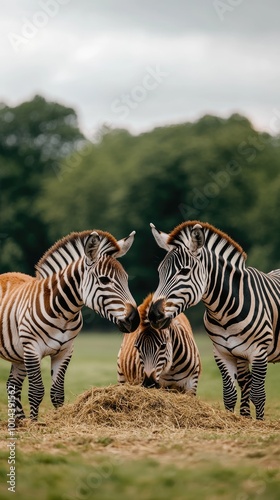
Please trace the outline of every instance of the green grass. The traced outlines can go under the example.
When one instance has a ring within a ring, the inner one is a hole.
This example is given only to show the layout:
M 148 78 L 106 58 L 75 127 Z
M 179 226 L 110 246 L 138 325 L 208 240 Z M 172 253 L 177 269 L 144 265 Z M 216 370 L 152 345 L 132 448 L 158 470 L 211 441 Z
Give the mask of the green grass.
M 71 402 L 80 394 L 92 386 L 103 386 L 117 383 L 116 359 L 123 335 L 117 333 L 89 334 L 81 333 L 75 341 L 74 353 L 66 374 L 65 383 L 65 402 Z M 202 372 L 198 386 L 198 396 L 203 400 L 209 402 L 218 402 L 223 406 L 222 395 L 222 380 L 212 354 L 212 344 L 205 333 L 196 335 L 196 340 L 202 360 Z M 280 399 L 279 394 L 280 364 L 269 364 L 266 382 L 266 391 L 267 397 L 266 414 L 273 417 L 280 418 Z M 5 418 L 6 406 L 6 394 L 5 384 L 9 374 L 10 366 L 7 362 L 0 360 L 0 392 L 1 418 Z M 50 386 L 50 357 L 42 360 L 42 371 L 45 388 L 45 397 L 41 406 L 43 410 L 52 407 L 49 396 Z M 23 390 L 23 399 L 24 407 L 28 410 L 27 387 L 26 379 Z
M 218 468 L 214 466 L 203 467 L 198 470 L 187 470 L 179 469 L 174 465 L 162 466 L 155 460 L 140 460 L 135 463 L 126 464 L 124 468 L 117 460 L 106 461 L 102 460 L 92 468 L 89 464 L 71 457 L 64 462 L 54 459 L 52 463 L 45 457 L 35 454 L 27 459 L 22 457 L 18 461 L 18 467 L 24 469 L 25 464 L 27 475 L 20 492 L 21 498 L 39 498 L 43 500 L 84 499 L 122 500 L 132 498 L 151 500 L 185 499 L 190 500 L 213 500 L 219 498 L 230 500 L 242 498 L 266 500 L 279 499 L 279 474 L 275 472 L 264 471 L 256 474 L 253 468 L 241 468 L 230 469 L 222 466 Z M 3 493 L 2 499 L 8 499 L 11 492 Z M 22 480 L 19 473 L 18 481 Z
M 213 463 L 202 463 L 187 469 L 173 463 L 165 465 L 160 463 L 156 460 L 149 458 L 133 461 L 129 461 L 116 457 L 99 457 L 92 463 L 77 455 L 70 455 L 65 458 L 35 452 L 26 456 L 19 453 L 17 459 L 17 485 L 18 497 L 22 499 L 61 500 L 83 500 L 87 499 L 122 500 L 134 498 L 138 500 L 214 500 L 218 499 L 231 500 L 241 499 L 278 500 L 280 488 L 280 476 L 279 469 L 267 470 L 269 469 L 257 470 L 252 466 L 241 466 L 229 467 L 225 465 Z M 11 499 L 11 493 L 4 487 L 5 471 L 1 469 L 0 474 L 2 485 L 0 491 L 2 500 Z
M 65 401 L 70 402 L 74 400 L 78 394 L 83 392 L 92 386 L 103 386 L 116 383 L 117 379 L 116 363 L 118 351 L 122 340 L 122 335 L 116 331 L 116 334 L 79 334 L 75 341 L 74 352 L 65 377 Z M 0 360 L 0 390 L 1 418 L 6 418 L 6 381 L 8 377 L 10 368 L 10 364 L 4 361 Z M 49 397 L 51 380 L 50 373 L 50 357 L 47 357 L 42 360 L 42 373 L 45 389 L 45 397 L 40 407 L 40 411 L 51 407 L 51 402 Z M 24 383 L 22 401 L 27 414 L 28 408 L 28 400 L 27 396 L 28 386 L 27 378 Z
M 280 433 L 262 436 L 255 434 L 247 437 L 243 434 L 223 435 L 216 430 L 212 432 L 187 432 L 183 439 L 176 441 L 171 437 L 170 443 L 162 442 L 160 452 L 155 456 L 149 456 L 153 447 L 148 436 L 143 438 L 150 450 L 145 457 L 122 454 L 122 449 L 112 452 L 117 436 L 106 434 L 91 438 L 88 434 L 71 438 L 73 447 L 68 449 L 67 442 L 63 442 L 63 432 L 51 450 L 41 448 L 45 435 L 31 432 L 17 441 L 16 472 L 16 496 L 22 500 L 40 498 L 44 500 L 110 500 L 123 500 L 134 498 L 141 500 L 185 500 L 202 499 L 213 500 L 219 499 L 232 500 L 272 500 L 280 498 L 279 446 Z M 72 402 L 81 393 L 94 385 L 101 386 L 117 383 L 116 360 L 122 337 L 118 332 L 114 334 L 80 334 L 76 340 L 74 354 L 66 375 L 66 402 Z M 199 382 L 198 397 L 203 401 L 219 403 L 222 409 L 222 381 L 212 355 L 212 345 L 205 333 L 195 337 L 201 354 L 203 371 Z M 280 365 L 269 365 L 266 387 L 267 395 L 266 416 L 270 419 L 280 419 L 280 400 L 279 393 Z M 2 434 L 2 451 L 0 455 L 0 496 L 2 500 L 10 499 L 12 493 L 8 491 L 6 481 L 7 467 L 6 435 Z M 46 392 L 40 411 L 41 416 L 50 410 L 51 404 L 49 397 L 50 381 L 50 358 L 42 361 L 42 369 Z M 0 400 L 1 418 L 7 420 L 5 384 L 9 371 L 9 364 L 2 361 L 0 365 L 0 381 L 1 395 Z M 26 412 L 28 411 L 27 386 L 25 382 L 23 401 Z M 193 447 L 198 440 L 201 451 L 194 453 Z M 246 452 L 237 460 L 239 447 Z M 230 451 L 232 446 L 236 450 L 233 461 Z M 29 445 L 23 449 L 23 443 Z

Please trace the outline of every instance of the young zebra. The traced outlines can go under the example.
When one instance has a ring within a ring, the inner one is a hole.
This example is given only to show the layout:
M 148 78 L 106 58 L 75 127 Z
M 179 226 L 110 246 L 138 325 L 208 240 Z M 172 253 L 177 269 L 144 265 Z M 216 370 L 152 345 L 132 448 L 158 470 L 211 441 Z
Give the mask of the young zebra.
M 36 266 L 36 278 L 19 273 L 9 273 L 0 275 L 0 357 L 12 363 L 10 374 L 7 384 L 8 393 L 15 391 L 16 411 L 16 419 L 25 418 L 21 402 L 21 388 L 27 373 L 29 382 L 30 419 L 37 420 L 39 407 L 44 395 L 44 388 L 41 375 L 40 364 L 42 358 L 49 355 L 51 359 L 51 374 L 52 378 L 51 401 L 56 408 L 64 403 L 64 379 L 66 370 L 71 358 L 74 340 L 82 326 L 81 308 L 85 305 L 117 324 L 121 331 L 126 332 L 136 330 L 140 320 L 135 302 L 128 288 L 128 277 L 122 266 L 116 259 L 128 251 L 134 239 L 134 232 L 119 242 L 110 234 L 102 231 L 86 231 L 78 233 L 72 233 L 59 241 L 49 249 Z
M 198 380 L 201 370 L 201 365 L 199 353 L 195 342 L 190 324 L 188 320 L 184 314 L 180 314 L 176 319 L 172 320 L 167 329 L 157 329 L 152 327 L 148 319 L 148 313 L 152 298 L 151 293 L 138 308 L 140 316 L 140 324 L 138 328 L 135 332 L 129 334 L 125 334 L 123 340 L 118 356 L 118 382 L 123 383 L 128 382 L 132 384 L 141 384 L 145 387 L 157 387 L 175 388 L 183 392 L 189 392 L 195 395 L 196 393 Z
M 265 380 L 268 362 L 280 362 L 280 271 L 273 271 L 267 274 L 250 267 L 246 267 L 246 255 L 240 246 L 227 235 L 209 224 L 196 221 L 189 221 L 178 226 L 169 235 L 159 231 L 151 224 L 153 234 L 159 246 L 168 252 L 159 267 L 159 285 L 154 295 L 148 316 L 152 325 L 158 328 L 167 328 L 172 319 L 186 308 L 194 305 L 202 300 L 206 308 L 204 320 L 206 330 L 213 343 L 215 360 L 220 370 L 223 381 L 223 395 L 225 408 L 233 412 L 237 400 L 236 379 L 241 389 L 241 399 L 240 414 L 246 416 L 250 416 L 250 399 L 256 407 L 256 419 L 264 419 L 265 393 Z

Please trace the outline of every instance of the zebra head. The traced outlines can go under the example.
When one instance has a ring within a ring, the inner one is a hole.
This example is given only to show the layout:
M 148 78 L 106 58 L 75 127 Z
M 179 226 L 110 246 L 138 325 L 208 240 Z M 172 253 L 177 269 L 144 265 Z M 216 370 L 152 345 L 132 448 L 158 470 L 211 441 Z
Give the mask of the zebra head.
M 155 387 L 160 388 L 159 380 L 160 376 L 169 371 L 171 367 L 173 355 L 172 344 L 168 329 L 164 330 L 156 330 L 150 326 L 143 329 L 140 329 L 135 345 L 138 352 L 140 363 L 142 367 L 144 376 L 142 386 L 149 388 Z
M 82 286 L 82 291 L 84 304 L 89 307 L 102 316 L 117 324 L 120 330 L 126 333 L 134 331 L 139 325 L 140 319 L 136 304 L 130 292 L 128 285 L 128 276 L 122 266 L 116 259 L 124 255 L 129 249 L 133 243 L 135 230 L 127 237 L 121 240 L 117 241 L 108 233 L 101 231 L 94 231 L 86 238 L 84 246 L 85 255 L 84 264 L 84 274 Z
M 152 232 L 157 244 L 168 252 L 158 268 L 159 274 L 159 284 L 157 289 L 154 294 L 153 300 L 149 312 L 149 320 L 154 327 L 161 328 L 167 328 L 173 318 L 187 308 L 196 304 L 201 300 L 206 288 L 206 275 L 203 256 L 203 248 L 205 240 L 204 232 L 202 226 L 195 221 L 192 223 L 184 223 L 176 228 L 169 234 L 164 233 L 158 230 L 151 224 Z

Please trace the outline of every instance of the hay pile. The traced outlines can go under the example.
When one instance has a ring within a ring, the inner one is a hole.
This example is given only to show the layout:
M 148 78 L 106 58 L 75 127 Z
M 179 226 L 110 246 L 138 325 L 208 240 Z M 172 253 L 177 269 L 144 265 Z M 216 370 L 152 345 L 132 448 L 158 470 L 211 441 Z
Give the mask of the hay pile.
M 222 430 L 231 429 L 237 430 L 242 429 L 252 421 L 214 407 L 193 396 L 159 389 L 146 389 L 141 387 L 126 384 L 122 385 L 113 385 L 101 388 L 95 387 L 80 395 L 74 403 L 66 405 L 53 414 L 53 419 L 58 423 L 66 422 L 76 424 L 85 424 L 91 427 L 101 426 L 109 428 L 126 429 L 141 429 L 145 428 L 152 429 L 185 429 L 194 428 Z

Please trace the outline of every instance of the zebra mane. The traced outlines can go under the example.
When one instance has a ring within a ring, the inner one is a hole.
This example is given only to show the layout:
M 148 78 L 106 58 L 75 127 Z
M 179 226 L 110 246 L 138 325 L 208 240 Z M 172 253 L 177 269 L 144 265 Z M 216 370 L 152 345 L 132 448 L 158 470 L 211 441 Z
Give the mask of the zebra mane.
M 148 317 L 149 308 L 152 300 L 153 295 L 151 292 L 144 300 L 142 304 L 138 307 L 138 311 L 140 316 L 140 324 L 143 326 L 150 324 Z
M 170 244 L 176 244 L 176 238 L 178 241 L 181 231 L 183 230 L 190 227 L 190 228 L 196 224 L 200 224 L 203 228 L 209 231 L 210 236 L 213 234 L 225 240 L 239 252 L 244 258 L 246 261 L 247 255 L 241 246 L 235 241 L 227 234 L 208 223 L 203 222 L 195 220 L 191 221 L 184 222 L 173 229 L 169 236 L 167 243 Z
M 73 232 L 59 240 L 48 250 L 45 253 L 35 266 L 36 274 L 36 278 L 44 278 L 53 274 L 63 269 L 71 263 L 84 255 L 84 241 L 92 232 L 92 230 L 88 230 L 81 232 Z M 120 249 L 117 241 L 110 233 L 99 230 L 94 230 L 104 238 L 104 254 L 106 249 L 107 249 L 108 256 L 113 247 L 116 251 Z

